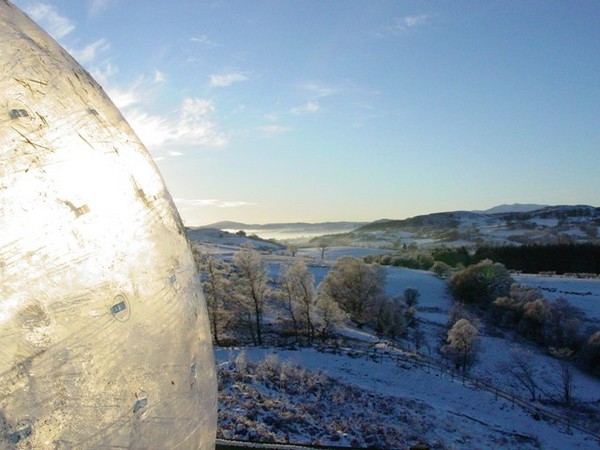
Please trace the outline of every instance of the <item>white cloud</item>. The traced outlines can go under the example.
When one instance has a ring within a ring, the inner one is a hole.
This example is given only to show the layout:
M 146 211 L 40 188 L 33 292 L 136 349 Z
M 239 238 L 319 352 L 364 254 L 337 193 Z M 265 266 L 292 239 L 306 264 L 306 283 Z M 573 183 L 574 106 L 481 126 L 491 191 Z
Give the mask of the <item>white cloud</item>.
M 140 98 L 135 87 L 130 88 L 124 90 L 118 87 L 107 87 L 106 90 L 107 93 L 113 102 L 119 109 L 123 109 L 132 105 L 137 104 L 140 100 Z
M 190 38 L 190 42 L 198 43 L 199 44 L 207 48 L 213 48 L 218 46 L 218 44 L 211 40 L 205 35 L 202 35 L 198 37 L 194 37 Z
M 34 3 L 24 7 L 24 11 L 56 40 L 59 40 L 69 34 L 75 29 L 75 25 L 72 21 L 58 13 L 55 7 L 46 3 Z
M 165 145 L 222 147 L 229 141 L 223 132 L 219 131 L 216 124 L 212 118 L 215 108 L 212 101 L 200 98 L 184 98 L 180 106 L 173 111 L 159 114 L 148 113 L 146 102 L 152 89 L 160 86 L 164 79 L 163 73 L 157 70 L 152 78 L 142 77 L 130 86 L 124 89 L 117 86 L 108 86 L 106 90 L 110 98 L 120 110 L 143 143 L 154 150 L 158 147 Z M 180 156 L 179 152 L 172 150 L 166 155 L 171 156 Z
M 217 147 L 223 146 L 227 143 L 227 139 L 223 133 L 217 131 L 215 123 L 210 118 L 215 109 L 213 102 L 209 100 L 197 98 L 185 98 L 183 103 L 180 117 L 176 124 L 176 132 L 173 138 L 182 143 L 197 144 L 207 145 Z
M 90 15 L 94 16 L 100 13 L 106 9 L 115 0 L 91 0 L 90 2 L 89 11 Z
M 339 88 L 329 86 L 316 82 L 307 82 L 300 85 L 300 89 L 306 91 L 312 95 L 313 97 L 320 98 L 328 97 L 339 93 Z
M 427 19 L 429 17 L 426 15 L 421 15 L 417 16 L 407 16 L 399 19 L 399 23 L 407 27 L 412 27 L 423 24 Z
M 400 35 L 405 33 L 416 27 L 420 26 L 426 23 L 429 17 L 428 15 L 422 14 L 424 15 L 408 16 L 394 18 L 394 22 L 393 25 L 385 27 L 384 32 L 388 35 Z
M 110 48 L 110 45 L 106 39 L 102 38 L 86 46 L 82 50 L 77 50 L 69 49 L 69 53 L 81 64 L 86 64 L 90 63 L 94 61 L 98 53 L 106 51 Z
M 141 76 L 132 84 L 126 88 L 122 88 L 118 86 L 111 85 L 110 81 L 110 77 L 118 73 L 118 68 L 107 64 L 104 71 L 98 68 L 92 69 L 92 73 L 99 82 L 106 85 L 105 89 L 111 99 L 120 110 L 142 102 L 143 99 L 148 97 L 149 93 L 153 87 L 161 84 L 164 80 L 164 76 L 161 71 L 156 70 L 153 78 Z
M 314 101 L 310 101 L 303 105 L 297 107 L 291 108 L 290 113 L 295 115 L 315 113 L 320 110 L 320 106 L 318 102 Z
M 214 111 L 214 104 L 209 100 L 197 98 L 184 98 L 177 117 L 153 115 L 144 111 L 139 107 L 123 109 L 123 113 L 132 127 L 145 145 L 149 147 L 157 147 L 168 144 L 174 144 L 184 146 L 198 146 L 221 147 L 227 144 L 228 140 L 225 134 L 219 131 L 215 123 L 211 118 Z M 173 151 L 169 155 L 174 156 Z
M 217 205 L 221 208 L 230 208 L 255 205 L 253 203 L 242 201 L 222 201 Z
M 229 86 L 235 82 L 239 82 L 247 80 L 247 77 L 241 73 L 226 73 L 228 74 L 212 75 L 210 77 L 209 85 L 212 87 L 225 87 Z
M 119 72 L 117 67 L 113 65 L 109 62 L 105 62 L 102 66 L 95 66 L 88 69 L 96 81 L 102 85 L 108 85 L 108 80 Z
M 154 83 L 160 83 L 164 82 L 166 78 L 163 72 L 156 70 L 155 72 L 154 79 Z
M 265 134 L 272 135 L 280 134 L 288 132 L 292 130 L 292 128 L 288 126 L 278 125 L 263 125 L 265 126 L 260 126 L 255 129 Z

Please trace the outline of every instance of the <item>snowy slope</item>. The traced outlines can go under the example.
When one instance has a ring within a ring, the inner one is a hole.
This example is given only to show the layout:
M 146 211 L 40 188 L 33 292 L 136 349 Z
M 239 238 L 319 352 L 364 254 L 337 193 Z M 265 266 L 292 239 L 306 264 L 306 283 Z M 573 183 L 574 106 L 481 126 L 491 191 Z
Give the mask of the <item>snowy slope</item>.
M 493 394 L 463 385 L 459 379 L 452 379 L 437 372 L 418 368 L 408 364 L 397 365 L 391 361 L 376 362 L 367 359 L 319 352 L 313 349 L 296 350 L 260 349 L 245 349 L 248 358 L 255 361 L 263 360 L 267 354 L 275 354 L 279 359 L 312 371 L 323 371 L 326 376 L 333 377 L 342 386 L 352 386 L 368 393 L 384 396 L 388 399 L 388 404 L 402 403 L 401 412 L 395 414 L 411 419 L 403 420 L 411 427 L 404 427 L 408 442 L 423 440 L 434 448 L 447 449 L 475 448 L 480 449 L 596 449 L 598 444 L 592 438 L 577 432 L 568 433 L 566 429 L 533 417 L 505 399 L 496 399 Z M 378 398 L 372 398 L 371 403 L 375 408 L 370 411 L 368 404 L 357 411 L 352 403 L 333 404 L 321 403 L 318 407 L 325 412 L 324 417 L 337 417 L 343 422 L 345 437 L 349 440 L 354 436 L 361 436 L 360 422 L 366 415 L 372 422 L 383 426 L 402 426 L 404 422 L 395 423 L 394 418 L 385 415 Z M 274 401 L 283 396 L 288 405 L 288 411 L 308 400 L 301 395 L 282 389 L 275 389 L 269 384 L 270 393 L 263 384 L 258 389 L 264 394 L 270 394 Z M 222 367 L 228 367 L 237 356 L 238 350 L 218 350 L 216 354 L 217 360 Z M 285 438 L 292 442 L 310 442 L 311 436 L 307 436 L 300 431 L 295 434 L 288 432 Z M 348 445 L 353 442 L 333 442 L 321 439 L 322 444 Z M 256 412 L 258 421 L 269 412 L 261 408 Z M 236 413 L 230 409 L 220 415 Z M 323 428 L 328 424 L 320 423 L 318 428 Z

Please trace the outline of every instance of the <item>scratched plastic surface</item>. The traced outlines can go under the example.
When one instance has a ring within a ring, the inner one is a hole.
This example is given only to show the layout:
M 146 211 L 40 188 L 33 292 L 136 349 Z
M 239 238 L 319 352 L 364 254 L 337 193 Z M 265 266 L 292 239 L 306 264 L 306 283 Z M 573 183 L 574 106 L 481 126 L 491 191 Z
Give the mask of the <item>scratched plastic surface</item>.
M 216 427 L 216 379 L 205 305 L 190 250 L 177 212 L 151 157 L 100 87 L 58 44 L 9 2 L 0 1 L 0 449 L 83 449 L 87 448 L 152 449 L 193 449 L 214 447 Z

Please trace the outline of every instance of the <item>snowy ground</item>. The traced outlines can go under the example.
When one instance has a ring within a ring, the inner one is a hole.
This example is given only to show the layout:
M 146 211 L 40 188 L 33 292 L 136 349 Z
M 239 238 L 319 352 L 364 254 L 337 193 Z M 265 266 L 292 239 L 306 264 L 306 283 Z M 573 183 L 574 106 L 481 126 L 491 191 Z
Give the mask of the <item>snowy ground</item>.
M 369 255 L 377 255 L 389 253 L 390 249 L 377 249 L 361 247 L 351 247 L 327 247 L 324 255 L 326 260 L 335 260 L 343 256 L 350 256 L 356 258 L 362 258 Z M 320 260 L 321 256 L 321 250 L 317 248 L 304 248 L 299 250 L 298 256 L 308 257 L 313 259 Z
M 504 399 L 496 399 L 493 394 L 463 385 L 459 379 L 452 380 L 434 371 L 429 372 L 406 364 L 398 366 L 392 361 L 375 362 L 367 359 L 319 352 L 315 349 L 289 350 L 252 348 L 244 350 L 250 360 L 259 361 L 274 353 L 279 359 L 312 371 L 322 371 L 343 385 L 353 386 L 365 392 L 372 392 L 386 397 L 390 405 L 402 403 L 402 414 L 411 417 L 407 424 L 390 424 L 394 419 L 383 415 L 383 411 L 362 409 L 362 414 L 371 415 L 373 421 L 385 419 L 384 425 L 404 426 L 404 433 L 425 441 L 434 448 L 447 449 L 559 449 L 596 449 L 600 443 L 578 432 L 567 432 L 566 428 L 540 420 Z M 348 410 L 352 411 L 353 404 L 333 405 L 321 403 L 320 407 L 329 421 L 348 416 Z M 306 401 L 305 397 L 282 390 L 276 390 L 270 393 L 274 401 L 284 396 L 289 410 Z M 217 350 L 216 355 L 219 365 L 226 366 L 235 359 L 239 350 Z M 345 420 L 345 434 L 350 436 L 361 435 L 357 424 Z M 299 432 L 295 434 L 288 431 L 286 438 L 293 442 L 307 442 L 308 437 Z M 348 445 L 352 442 L 332 442 L 322 438 L 321 442 L 325 444 Z M 268 410 L 260 409 L 257 414 L 268 415 Z M 262 384 L 259 389 L 264 395 L 268 392 Z M 381 403 L 372 401 L 381 408 Z

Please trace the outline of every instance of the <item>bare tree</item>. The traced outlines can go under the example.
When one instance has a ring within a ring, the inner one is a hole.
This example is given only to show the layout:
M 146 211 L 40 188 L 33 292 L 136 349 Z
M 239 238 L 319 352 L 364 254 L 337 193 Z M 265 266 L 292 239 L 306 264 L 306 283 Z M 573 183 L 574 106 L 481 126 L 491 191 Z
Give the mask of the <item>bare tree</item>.
M 295 257 L 298 251 L 298 246 L 293 244 L 289 244 L 287 247 L 287 249 L 293 258 L 294 257 Z
M 573 397 L 574 377 L 574 368 L 570 359 L 573 354 L 572 349 L 564 348 L 557 349 L 551 348 L 550 351 L 551 355 L 558 359 L 555 365 L 559 380 L 557 388 L 561 392 L 561 396 L 564 403 L 569 406 L 572 404 Z
M 403 295 L 407 306 L 410 307 L 416 306 L 420 297 L 420 293 L 417 289 L 413 288 L 406 288 Z
M 392 339 L 406 335 L 407 320 L 406 319 L 406 305 L 402 298 L 390 298 L 384 295 L 380 295 L 375 300 L 370 310 L 370 315 L 368 323 L 376 332 L 379 336 L 386 336 Z
M 537 381 L 539 377 L 537 369 L 532 362 L 533 354 L 529 351 L 518 349 L 512 351 L 511 358 L 509 362 L 501 366 L 501 369 L 507 372 L 518 384 L 529 392 L 532 401 L 536 400 L 538 392 L 540 389 Z
M 265 303 L 270 294 L 270 289 L 268 285 L 269 279 L 262 256 L 256 251 L 249 247 L 246 247 L 234 256 L 234 263 L 237 269 L 237 276 L 236 283 L 237 297 L 246 315 L 252 317 L 252 324 L 248 323 L 253 340 L 256 345 L 262 345 L 263 341 L 262 331 L 263 325 L 263 316 Z
M 548 303 L 547 315 L 544 322 L 544 334 L 545 342 L 552 346 L 559 347 L 571 347 L 575 345 L 581 326 L 582 313 L 578 309 L 574 307 L 564 297 L 560 297 Z
M 415 351 L 418 353 L 423 346 L 427 345 L 427 339 L 425 334 L 423 330 L 419 326 L 417 322 L 416 324 L 412 329 L 410 336 L 412 342 L 415 347 Z
M 216 259 L 210 256 L 203 258 L 201 264 L 203 289 L 205 294 L 211 331 L 215 345 L 220 345 L 220 333 L 221 329 L 228 321 L 231 316 L 231 311 L 227 309 L 227 304 L 232 297 L 232 291 L 231 284 L 229 279 L 232 273 L 230 267 L 224 262 Z
M 308 270 L 304 261 L 300 260 L 285 270 L 280 279 L 281 289 L 281 295 L 293 325 L 296 336 L 299 335 L 300 328 L 304 328 L 304 333 L 307 337 L 310 345 L 313 341 L 315 334 L 314 318 L 316 302 L 316 292 L 314 288 L 314 277 Z
M 322 259 L 323 261 L 325 252 L 329 246 L 325 241 L 320 241 L 319 245 L 318 243 L 318 248 L 320 249 L 321 255 L 321 261 Z

